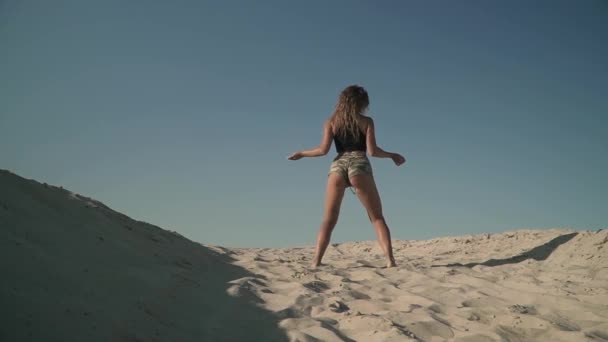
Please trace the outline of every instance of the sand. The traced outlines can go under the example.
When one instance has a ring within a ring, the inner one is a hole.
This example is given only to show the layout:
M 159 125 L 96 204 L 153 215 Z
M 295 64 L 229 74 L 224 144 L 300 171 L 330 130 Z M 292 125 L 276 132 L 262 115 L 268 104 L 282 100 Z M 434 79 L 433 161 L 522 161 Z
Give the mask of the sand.
M 276 313 L 282 318 L 280 325 L 293 341 L 405 341 L 409 340 L 434 341 L 608 341 L 608 230 L 578 231 L 553 229 L 549 230 L 521 230 L 502 233 L 440 238 L 423 241 L 394 241 L 394 247 L 398 268 L 386 269 L 379 245 L 373 241 L 336 244 L 329 247 L 323 267 L 311 271 L 308 267 L 313 251 L 313 247 L 274 249 L 230 249 L 238 264 L 254 273 L 255 277 L 233 281 L 230 291 L 236 294 L 243 289 L 257 297 L 261 306 Z
M 231 296 L 227 291 L 229 281 L 254 275 L 233 264 L 229 256 L 217 253 L 179 235 L 144 222 L 139 222 L 110 209 L 101 203 L 61 188 L 40 183 L 0 170 L 0 342 L 46 341 L 129 341 L 133 342 L 164 341 L 287 341 L 285 333 L 278 325 L 279 320 L 274 314 L 258 307 L 247 298 Z
M 191 241 L 178 234 L 128 217 L 94 200 L 62 188 L 22 178 L 7 171 L 0 172 L 0 341 L 420 341 L 608 341 L 608 230 L 580 231 L 561 229 L 512 231 L 503 233 L 439 238 L 425 241 L 393 241 L 398 268 L 386 269 L 376 241 L 342 243 L 328 247 L 323 267 L 313 270 L 308 268 L 313 254 L 313 246 L 273 249 L 210 246 Z

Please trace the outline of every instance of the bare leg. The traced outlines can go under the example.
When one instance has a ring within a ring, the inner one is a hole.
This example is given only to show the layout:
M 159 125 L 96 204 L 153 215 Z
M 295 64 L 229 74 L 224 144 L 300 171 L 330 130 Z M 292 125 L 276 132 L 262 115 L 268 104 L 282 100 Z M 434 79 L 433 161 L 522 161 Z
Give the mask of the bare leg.
M 321 260 L 330 241 L 331 234 L 337 222 L 341 204 L 346 186 L 346 182 L 340 174 L 336 173 L 331 173 L 328 177 L 326 192 L 324 212 L 324 216 L 318 233 L 315 256 L 312 262 L 311 267 L 315 268 L 321 264 Z
M 355 175 L 350 178 L 351 183 L 357 190 L 357 194 L 361 202 L 366 209 L 370 220 L 375 229 L 380 245 L 387 259 L 387 267 L 394 267 L 396 266 L 392 250 L 390 231 L 383 216 L 381 201 L 373 176 L 365 174 L 366 175 Z

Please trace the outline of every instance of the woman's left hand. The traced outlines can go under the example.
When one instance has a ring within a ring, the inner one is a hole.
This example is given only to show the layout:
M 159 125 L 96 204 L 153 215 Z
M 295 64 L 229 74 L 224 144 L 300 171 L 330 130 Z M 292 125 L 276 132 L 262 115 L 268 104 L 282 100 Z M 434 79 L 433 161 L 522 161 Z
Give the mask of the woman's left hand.
M 301 152 L 296 152 L 294 153 L 287 158 L 290 160 L 298 160 L 302 158 L 303 156 Z
M 397 153 L 392 153 L 391 159 L 394 161 L 395 165 L 399 166 L 406 162 L 406 159 L 401 155 Z

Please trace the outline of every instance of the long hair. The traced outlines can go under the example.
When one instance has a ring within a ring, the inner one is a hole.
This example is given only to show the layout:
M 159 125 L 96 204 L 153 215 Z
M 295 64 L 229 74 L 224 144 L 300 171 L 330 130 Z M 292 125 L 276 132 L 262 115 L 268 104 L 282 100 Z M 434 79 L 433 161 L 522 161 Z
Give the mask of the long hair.
M 350 85 L 343 90 L 340 94 L 338 100 L 335 110 L 330 119 L 333 129 L 333 133 L 343 137 L 349 135 L 359 139 L 361 135 L 361 130 L 359 116 L 366 110 L 369 105 L 369 98 L 366 90 L 362 87 L 358 85 Z

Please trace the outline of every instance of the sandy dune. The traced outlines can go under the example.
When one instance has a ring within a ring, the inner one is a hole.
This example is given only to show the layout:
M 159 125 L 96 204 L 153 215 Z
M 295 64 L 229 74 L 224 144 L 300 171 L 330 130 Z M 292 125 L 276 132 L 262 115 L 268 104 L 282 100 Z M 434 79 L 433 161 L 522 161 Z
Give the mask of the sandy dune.
M 231 260 L 177 234 L 146 223 L 133 220 L 95 201 L 60 188 L 24 179 L 8 172 L 0 171 L 0 342 L 46 341 L 129 341 L 133 342 L 166 341 L 286 341 L 285 333 L 277 326 L 278 320 L 274 315 L 256 306 L 245 298 L 230 296 L 226 291 L 229 281 L 253 275 L 241 268 L 230 264 Z
M 294 341 L 403 341 L 407 340 L 446 341 L 608 341 L 608 230 L 593 232 L 580 232 L 561 230 L 522 230 L 505 233 L 444 238 L 422 241 L 395 241 L 395 254 L 399 266 L 395 269 L 382 268 L 384 261 L 376 242 L 358 242 L 335 245 L 328 250 L 325 267 L 310 271 L 307 266 L 313 253 L 312 247 L 276 249 L 232 249 L 223 251 L 237 258 L 237 263 L 257 275 L 233 281 L 230 292 L 255 297 L 261 306 L 277 313 L 282 320 L 280 324 Z
M 394 241 L 398 268 L 382 269 L 383 259 L 375 242 L 356 242 L 330 246 L 321 269 L 308 270 L 313 247 L 273 249 L 232 249 L 216 246 L 205 246 L 147 223 L 136 221 L 96 201 L 61 188 L 42 184 L 0 169 L 0 341 L 385 341 L 608 341 L 608 231 L 524 230 L 495 234 L 441 238 L 424 241 Z

